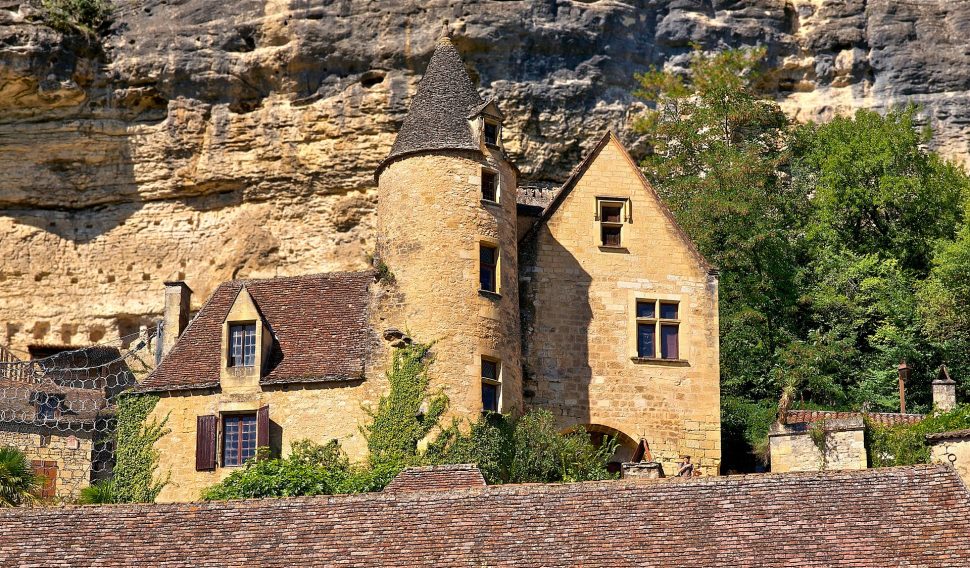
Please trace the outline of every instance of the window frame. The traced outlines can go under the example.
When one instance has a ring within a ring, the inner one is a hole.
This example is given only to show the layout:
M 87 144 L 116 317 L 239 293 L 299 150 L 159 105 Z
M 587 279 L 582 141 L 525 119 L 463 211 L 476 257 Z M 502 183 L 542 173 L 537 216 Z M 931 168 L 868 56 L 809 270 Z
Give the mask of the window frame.
M 496 120 L 487 118 L 483 116 L 482 119 L 482 141 L 486 146 L 496 148 L 500 147 L 501 141 L 501 123 Z M 495 137 L 494 141 L 489 141 L 487 133 L 487 127 L 490 125 L 495 127 Z
M 35 419 L 40 421 L 57 420 L 63 415 L 66 398 L 65 394 L 53 393 L 49 393 L 41 391 L 32 393 L 32 398 L 34 399 Z M 44 409 L 51 410 L 51 416 L 41 415 Z M 55 401 L 55 406 L 51 407 L 49 404 L 51 400 Z M 40 400 L 43 396 L 43 402 Z
M 479 368 L 480 370 L 482 390 L 482 413 L 502 413 L 502 383 L 503 365 L 499 358 L 483 355 L 480 358 Z M 486 385 L 495 387 L 495 410 L 485 408 L 484 388 Z M 486 363 L 491 363 L 495 365 L 495 379 L 485 376 L 484 369 Z
M 617 197 L 596 197 L 594 220 L 596 224 L 596 242 L 599 248 L 609 250 L 625 250 L 625 226 L 632 223 L 632 212 L 629 198 Z M 619 208 L 619 221 L 607 221 L 603 209 L 608 207 L 614 207 Z M 618 229 L 618 244 L 607 244 L 604 237 L 606 229 Z
M 479 292 L 483 294 L 501 295 L 501 250 L 498 244 L 492 241 L 486 240 L 480 240 L 478 244 L 478 254 L 477 258 L 479 278 Z M 492 289 L 483 287 L 483 274 L 486 266 L 490 266 L 492 270 Z M 494 256 L 493 263 L 488 265 L 482 262 L 482 250 L 486 248 L 490 249 L 494 251 Z
M 488 204 L 498 204 L 500 201 L 500 188 L 501 184 L 500 180 L 500 176 L 497 171 L 482 167 L 480 174 L 480 197 L 482 201 Z M 490 176 L 493 180 L 492 194 L 492 198 L 487 197 L 485 193 L 485 184 L 486 176 Z
M 682 307 L 682 301 L 675 299 L 644 297 L 636 297 L 633 305 L 634 313 L 634 359 L 667 362 L 685 362 L 684 354 L 681 345 L 681 332 L 683 328 Z M 653 326 L 653 354 L 644 356 L 640 349 L 640 326 Z M 675 327 L 676 331 L 676 346 L 677 352 L 675 357 L 664 356 L 663 328 Z M 663 318 L 662 305 L 672 305 L 676 307 L 676 318 Z M 654 310 L 652 316 L 639 316 L 639 309 L 641 305 L 652 305 Z
M 229 369 L 251 369 L 257 366 L 259 354 L 259 336 L 257 322 L 253 321 L 228 322 L 227 334 L 226 367 Z M 252 334 L 252 364 L 249 365 L 245 364 L 246 358 L 246 351 L 245 353 L 247 335 L 243 335 L 243 342 L 241 346 L 241 355 L 243 364 L 235 364 L 234 353 L 234 336 L 233 331 L 238 328 L 245 328 L 244 332 L 251 328 Z
M 243 467 L 247 461 L 255 456 L 258 449 L 258 417 L 256 411 L 248 412 L 243 412 L 221 413 L 219 418 L 219 428 L 220 432 L 219 441 L 219 460 L 222 467 Z M 238 425 L 236 435 L 236 459 L 234 463 L 229 463 L 227 459 L 227 446 L 228 434 L 227 421 L 238 420 Z M 252 421 L 252 426 L 253 448 L 252 453 L 249 457 L 243 458 L 244 453 L 243 442 L 243 427 L 245 424 L 242 420 L 250 417 Z

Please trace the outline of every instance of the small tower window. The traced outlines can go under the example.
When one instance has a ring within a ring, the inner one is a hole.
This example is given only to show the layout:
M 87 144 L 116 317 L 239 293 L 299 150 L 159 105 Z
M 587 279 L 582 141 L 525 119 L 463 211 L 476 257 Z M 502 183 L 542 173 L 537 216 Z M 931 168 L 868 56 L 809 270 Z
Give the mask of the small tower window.
M 484 140 L 487 145 L 496 146 L 498 145 L 499 137 L 499 127 L 498 123 L 485 119 L 483 129 Z
M 230 344 L 228 366 L 231 367 L 251 367 L 255 366 L 256 353 L 256 326 L 253 322 L 252 324 L 234 324 L 230 326 L 229 335 Z
M 501 385 L 501 365 L 499 361 L 488 359 L 483 357 L 481 361 L 482 393 L 483 412 L 500 412 Z
M 480 243 L 480 290 L 487 292 L 497 293 L 498 261 L 498 250 L 496 246 L 485 243 Z
M 599 246 L 609 248 L 623 248 L 623 225 L 629 221 L 628 208 L 628 200 L 597 199 L 597 219 L 600 231 L 599 240 Z
M 481 183 L 482 199 L 493 202 L 497 202 L 498 178 L 496 173 L 485 170 L 483 170 L 481 174 Z

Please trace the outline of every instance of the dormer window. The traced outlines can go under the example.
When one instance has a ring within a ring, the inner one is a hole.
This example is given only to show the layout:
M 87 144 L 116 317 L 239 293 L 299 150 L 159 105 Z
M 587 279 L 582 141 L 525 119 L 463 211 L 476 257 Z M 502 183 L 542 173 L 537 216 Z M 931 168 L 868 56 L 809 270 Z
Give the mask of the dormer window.
M 230 338 L 230 343 L 228 367 L 251 367 L 255 366 L 256 358 L 256 323 L 249 323 L 247 324 L 231 324 L 229 332 Z
M 488 119 L 484 119 L 483 132 L 484 141 L 486 145 L 497 146 L 499 142 L 499 124 L 496 122 Z

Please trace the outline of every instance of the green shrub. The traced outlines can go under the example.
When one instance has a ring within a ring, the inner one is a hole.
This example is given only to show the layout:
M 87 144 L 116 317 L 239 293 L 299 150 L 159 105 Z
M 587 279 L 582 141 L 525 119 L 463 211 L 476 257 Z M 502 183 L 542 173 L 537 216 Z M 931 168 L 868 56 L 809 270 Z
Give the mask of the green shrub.
M 890 427 L 882 426 L 871 421 L 866 420 L 866 445 L 870 467 L 882 467 L 930 463 L 930 448 L 926 442 L 925 435 L 955 430 L 970 429 L 970 405 L 962 405 L 952 411 L 931 416 L 916 424 L 904 424 Z
M 431 464 L 476 463 L 488 483 L 571 482 L 615 478 L 606 468 L 616 448 L 615 440 L 596 448 L 586 431 L 580 428 L 564 433 L 560 431 L 552 414 L 545 410 L 534 410 L 520 417 L 489 414 L 473 423 L 467 433 L 463 433 L 455 421 L 429 445 L 424 460 Z
M 41 0 L 46 23 L 53 28 L 64 33 L 71 33 L 80 32 L 85 34 L 96 35 L 104 30 L 110 21 L 113 10 L 111 4 L 108 0 Z
M 26 456 L 21 450 L 11 447 L 1 447 L 0 452 L 0 507 L 12 507 L 30 504 L 36 499 L 33 494 L 39 487 L 42 482 L 42 478 L 34 473 Z
M 108 504 L 121 502 L 118 497 L 117 490 L 114 479 L 112 478 L 95 483 L 81 490 L 78 502 L 82 504 Z

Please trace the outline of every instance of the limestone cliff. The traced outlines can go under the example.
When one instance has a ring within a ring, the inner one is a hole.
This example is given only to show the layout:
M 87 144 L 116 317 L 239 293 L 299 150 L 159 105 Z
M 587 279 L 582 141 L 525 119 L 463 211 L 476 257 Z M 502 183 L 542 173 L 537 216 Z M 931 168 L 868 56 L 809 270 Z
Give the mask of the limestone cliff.
M 35 4 L 27 0 L 0 0 L 0 325 L 0 341 L 22 351 L 28 343 L 87 343 L 117 337 L 151 324 L 161 311 L 161 281 L 184 277 L 194 289 L 196 308 L 219 282 L 233 277 L 283 275 L 361 267 L 373 245 L 375 195 L 372 170 L 387 152 L 445 19 L 482 92 L 497 97 L 508 117 L 507 144 L 525 176 L 542 180 L 562 179 L 602 128 L 618 128 L 637 149 L 627 127 L 638 107 L 632 104 L 633 73 L 653 65 L 684 66 L 693 41 L 707 48 L 759 44 L 767 45 L 778 101 L 800 119 L 822 118 L 859 107 L 881 108 L 910 101 L 922 103 L 943 151 L 962 160 L 970 142 L 970 53 L 965 48 L 970 29 L 970 0 L 596 0 L 478 1 L 120 0 L 111 32 L 100 42 L 58 33 L 40 24 Z

